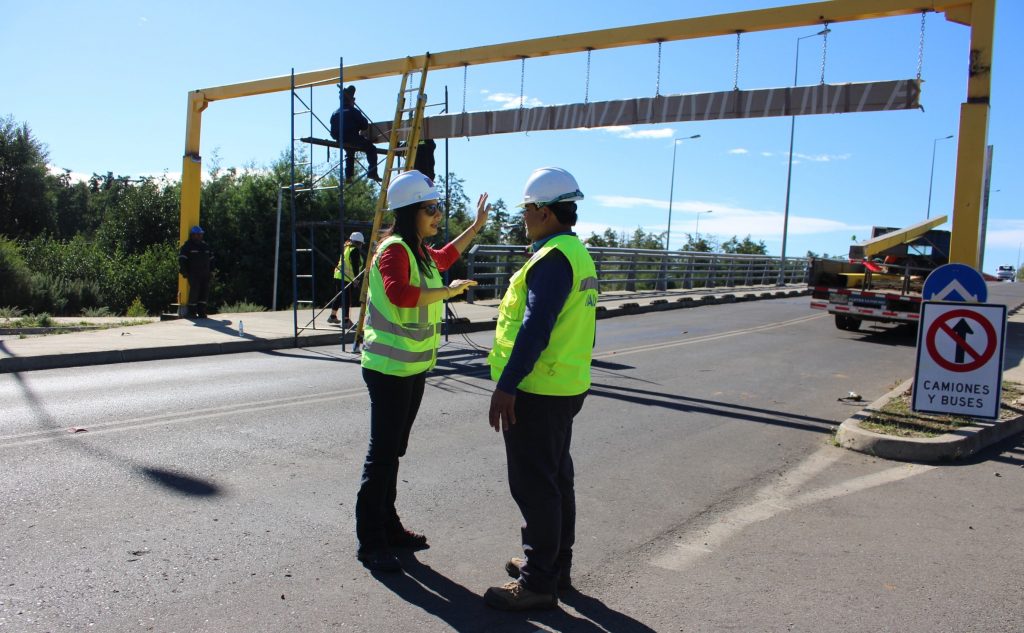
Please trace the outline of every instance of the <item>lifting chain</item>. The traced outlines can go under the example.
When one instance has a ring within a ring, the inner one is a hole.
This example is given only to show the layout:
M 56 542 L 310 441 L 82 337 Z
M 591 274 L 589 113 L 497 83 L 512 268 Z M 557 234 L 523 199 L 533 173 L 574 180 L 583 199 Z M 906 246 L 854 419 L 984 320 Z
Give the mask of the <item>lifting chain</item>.
M 585 98 L 584 102 L 585 104 L 589 103 L 589 86 L 590 82 L 591 60 L 592 48 L 587 48 L 587 64 L 586 73 L 585 94 Z
M 825 73 L 827 54 L 827 46 L 829 30 L 829 23 L 826 19 L 824 23 L 822 46 L 822 53 L 820 73 L 820 82 L 823 86 L 825 82 Z
M 656 86 L 655 97 L 660 97 L 660 78 L 661 74 L 662 54 L 662 42 L 661 40 L 658 41 L 657 58 L 657 63 Z
M 467 82 L 468 64 L 464 64 L 463 86 L 462 107 L 462 113 L 465 114 L 466 112 Z
M 922 72 L 924 57 L 925 36 L 926 18 L 927 10 L 922 10 L 921 14 L 920 35 L 916 77 L 918 82 L 920 82 L 922 77 Z
M 738 82 L 740 62 L 741 31 L 736 31 L 736 49 L 734 73 L 734 90 L 739 90 L 738 86 Z
M 525 62 L 526 58 L 525 56 L 521 58 L 521 71 L 520 94 L 520 110 L 522 110 L 525 106 L 524 88 L 525 76 Z

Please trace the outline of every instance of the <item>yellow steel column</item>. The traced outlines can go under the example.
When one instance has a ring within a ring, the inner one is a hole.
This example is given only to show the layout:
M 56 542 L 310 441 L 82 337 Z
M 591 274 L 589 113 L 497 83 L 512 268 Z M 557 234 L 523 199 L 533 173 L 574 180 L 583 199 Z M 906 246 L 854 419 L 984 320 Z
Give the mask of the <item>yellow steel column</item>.
M 995 0 L 973 0 L 970 11 L 971 44 L 967 101 L 961 105 L 950 258 L 950 262 L 961 263 L 977 268 L 980 262 L 981 214 L 989 109 L 994 26 Z
M 189 238 L 190 227 L 199 224 L 201 183 L 200 137 L 202 112 L 206 107 L 207 103 L 202 92 L 196 91 L 189 94 L 186 131 L 185 153 L 183 158 L 181 182 L 179 244 L 184 244 Z M 189 286 L 187 280 L 179 274 L 178 281 L 178 293 L 179 315 L 184 316 L 187 310 Z

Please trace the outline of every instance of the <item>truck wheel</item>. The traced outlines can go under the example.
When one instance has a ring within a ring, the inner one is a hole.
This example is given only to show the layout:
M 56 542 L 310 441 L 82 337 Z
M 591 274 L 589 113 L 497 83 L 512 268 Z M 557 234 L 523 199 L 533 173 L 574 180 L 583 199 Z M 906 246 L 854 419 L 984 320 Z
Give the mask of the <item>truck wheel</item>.
M 835 314 L 835 324 L 838 329 L 848 331 L 859 331 L 861 320 L 847 315 Z

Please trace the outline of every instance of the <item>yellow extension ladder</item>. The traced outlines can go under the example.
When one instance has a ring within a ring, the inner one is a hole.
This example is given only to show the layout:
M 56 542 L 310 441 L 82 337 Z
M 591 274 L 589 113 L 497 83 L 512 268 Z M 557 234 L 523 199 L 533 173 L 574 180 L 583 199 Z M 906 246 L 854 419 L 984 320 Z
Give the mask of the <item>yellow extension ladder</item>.
M 427 97 L 425 93 L 426 78 L 430 60 L 428 52 L 422 69 L 412 66 L 412 59 L 402 76 L 393 123 L 390 132 L 389 146 L 369 240 L 370 250 L 366 258 L 360 293 L 361 307 L 357 323 L 353 351 L 357 351 L 362 341 L 363 328 L 366 311 L 366 301 L 370 269 L 373 263 L 383 215 L 387 207 L 387 191 L 392 177 L 403 171 L 411 169 L 415 162 Z M 404 169 L 396 161 L 401 156 Z

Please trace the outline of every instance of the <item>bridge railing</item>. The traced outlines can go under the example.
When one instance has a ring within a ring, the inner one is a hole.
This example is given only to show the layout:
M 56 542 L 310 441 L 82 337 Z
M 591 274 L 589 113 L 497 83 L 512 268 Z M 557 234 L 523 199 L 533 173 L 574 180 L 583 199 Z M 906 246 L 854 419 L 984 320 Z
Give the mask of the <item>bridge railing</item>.
M 807 260 L 803 258 L 787 258 L 780 274 L 780 258 L 774 256 L 620 248 L 588 247 L 595 263 L 599 281 L 599 292 L 620 291 L 637 292 L 644 291 L 745 286 L 774 286 L 780 283 L 805 283 L 807 274 Z M 507 288 L 509 279 L 523 264 L 529 255 L 525 247 L 509 245 L 474 245 L 467 255 L 468 276 L 480 284 L 467 290 L 467 300 L 471 303 L 477 299 L 501 298 Z

